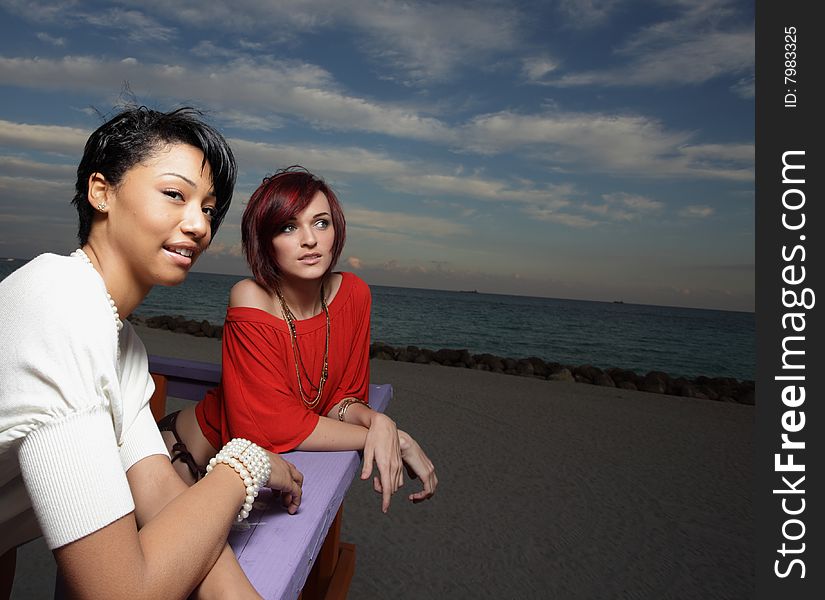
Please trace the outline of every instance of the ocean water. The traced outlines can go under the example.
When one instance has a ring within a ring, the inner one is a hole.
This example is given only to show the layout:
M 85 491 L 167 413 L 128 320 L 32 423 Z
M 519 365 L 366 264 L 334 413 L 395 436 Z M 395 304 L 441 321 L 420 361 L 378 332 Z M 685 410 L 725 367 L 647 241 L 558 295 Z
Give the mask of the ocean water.
M 753 313 L 641 305 L 378 286 L 370 286 L 373 298 L 371 338 L 395 346 L 413 345 L 429 349 L 454 348 L 515 358 L 536 356 L 545 360 L 572 365 L 591 364 L 601 368 L 618 367 L 642 373 L 657 369 L 673 376 L 695 377 L 699 375 L 755 379 L 755 317 Z M 223 322 L 229 291 L 241 276 L 192 273 L 183 285 L 171 288 L 155 287 L 135 312 L 139 316 L 172 315 L 219 324 Z M 0 260 L 0 280 L 25 262 Z

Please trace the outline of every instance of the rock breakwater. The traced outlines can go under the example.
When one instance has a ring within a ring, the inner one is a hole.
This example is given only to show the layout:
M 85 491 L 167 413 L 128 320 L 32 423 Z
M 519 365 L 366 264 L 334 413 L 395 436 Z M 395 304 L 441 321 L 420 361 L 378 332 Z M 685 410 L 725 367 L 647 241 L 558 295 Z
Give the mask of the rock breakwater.
M 487 353 L 471 354 L 467 349 L 446 349 L 432 350 L 415 346 L 395 347 L 382 342 L 373 342 L 370 347 L 370 358 L 381 360 L 392 360 L 422 364 L 437 364 L 445 366 L 466 368 L 518 376 L 580 383 L 631 390 L 751 405 L 755 405 L 755 385 L 753 380 L 738 380 L 734 378 L 700 376 L 693 378 L 675 377 L 660 371 L 651 371 L 645 374 L 615 367 L 603 369 L 587 364 L 575 366 L 544 360 L 538 357 L 518 358 L 502 357 Z M 128 318 L 131 322 L 153 328 L 165 329 L 173 332 L 218 339 L 222 337 L 223 325 L 211 325 L 208 321 L 188 320 L 181 316 L 165 316 L 142 317 L 133 315 Z

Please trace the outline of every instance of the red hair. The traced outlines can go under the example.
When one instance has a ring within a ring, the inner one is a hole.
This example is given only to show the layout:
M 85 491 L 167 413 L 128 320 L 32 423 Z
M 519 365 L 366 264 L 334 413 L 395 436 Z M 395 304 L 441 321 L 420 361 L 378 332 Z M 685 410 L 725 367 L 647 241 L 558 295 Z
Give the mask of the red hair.
M 335 237 L 332 247 L 332 259 L 328 272 L 332 270 L 341 254 L 346 236 L 346 225 L 342 209 L 336 195 L 325 182 L 302 167 L 295 165 L 282 170 L 264 179 L 262 183 L 253 193 L 243 214 L 241 228 L 243 250 L 249 266 L 256 281 L 270 291 L 274 291 L 280 279 L 281 275 L 272 241 L 274 237 L 290 219 L 294 218 L 308 206 L 318 191 L 322 192 L 328 200 Z

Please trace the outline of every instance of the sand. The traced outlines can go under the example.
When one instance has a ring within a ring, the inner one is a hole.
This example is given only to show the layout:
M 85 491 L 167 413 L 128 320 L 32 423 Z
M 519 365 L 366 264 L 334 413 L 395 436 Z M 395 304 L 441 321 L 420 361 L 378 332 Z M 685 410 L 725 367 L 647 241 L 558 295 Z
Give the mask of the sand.
M 349 598 L 561 598 L 565 599 L 622 598 L 746 598 L 754 595 L 754 522 L 752 497 L 754 408 L 750 406 L 503 375 L 458 368 L 372 360 L 371 382 L 392 384 L 396 393 L 387 413 L 418 440 L 435 463 L 440 483 L 436 497 L 416 506 L 397 494 L 387 516 L 380 513 L 379 499 L 367 482 L 355 481 L 345 501 L 342 539 L 357 544 L 357 563 Z M 221 342 L 140 327 L 139 332 L 150 353 L 219 362 Z M 21 550 L 17 578 L 49 580 L 50 559 L 40 541 Z M 25 587 L 16 582 L 13 598 L 36 598 L 40 595 L 21 595 Z M 181 402 L 171 399 L 170 410 Z

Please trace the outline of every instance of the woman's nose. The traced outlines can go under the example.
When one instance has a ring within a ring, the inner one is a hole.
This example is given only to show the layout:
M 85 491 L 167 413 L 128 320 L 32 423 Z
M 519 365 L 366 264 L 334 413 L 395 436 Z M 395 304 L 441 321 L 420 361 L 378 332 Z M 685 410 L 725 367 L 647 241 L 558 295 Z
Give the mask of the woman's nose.
M 181 224 L 181 229 L 186 233 L 191 235 L 197 239 L 201 239 L 209 234 L 211 230 L 209 219 L 202 209 L 200 203 L 192 202 L 187 204 L 183 220 Z
M 312 227 L 302 228 L 301 246 L 314 247 L 317 243 L 317 239 L 314 231 Z

